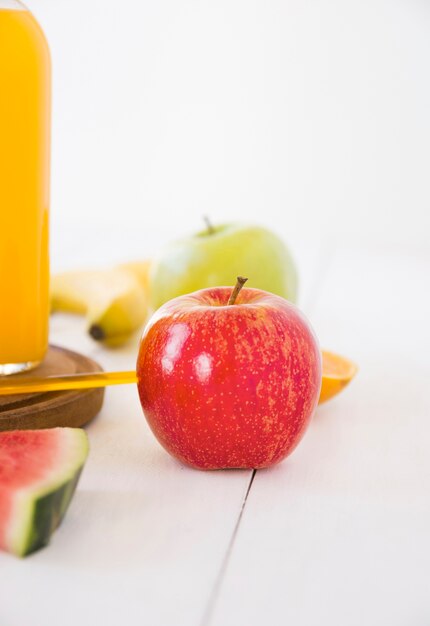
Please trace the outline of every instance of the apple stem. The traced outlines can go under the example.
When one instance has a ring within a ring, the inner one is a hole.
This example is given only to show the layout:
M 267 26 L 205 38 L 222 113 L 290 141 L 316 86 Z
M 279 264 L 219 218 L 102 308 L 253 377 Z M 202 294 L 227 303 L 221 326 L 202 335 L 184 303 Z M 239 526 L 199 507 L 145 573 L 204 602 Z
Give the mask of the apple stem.
M 209 218 L 206 215 L 202 217 L 207 227 L 207 231 L 209 235 L 211 235 L 215 233 L 215 230 Z
M 232 305 L 235 304 L 236 299 L 242 288 L 248 279 L 248 278 L 240 276 L 237 277 L 237 282 L 230 296 L 228 301 L 228 305 Z

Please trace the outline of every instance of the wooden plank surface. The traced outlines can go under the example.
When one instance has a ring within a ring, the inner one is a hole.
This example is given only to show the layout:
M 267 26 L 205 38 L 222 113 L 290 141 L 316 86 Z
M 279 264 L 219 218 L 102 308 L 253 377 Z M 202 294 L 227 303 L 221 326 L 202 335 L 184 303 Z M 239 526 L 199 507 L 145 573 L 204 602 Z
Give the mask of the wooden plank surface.
M 344 624 L 349 626 L 420 625 L 430 624 L 430 542 L 430 456 L 428 452 L 430 407 L 428 397 L 430 335 L 428 328 L 430 305 L 426 287 L 430 274 L 430 256 L 413 248 L 387 249 L 363 246 L 337 248 L 312 317 L 322 342 L 354 358 L 360 366 L 359 378 L 338 399 L 319 408 L 309 431 L 299 448 L 283 465 L 256 474 L 211 618 L 211 626 L 282 624 L 305 626 Z
M 421 249 L 310 245 L 299 250 L 303 279 L 302 306 L 311 318 L 323 345 L 355 358 L 360 367 L 359 377 L 342 396 L 320 408 L 302 444 L 288 460 L 274 469 L 258 472 L 250 485 L 252 473 L 243 471 L 203 473 L 187 469 L 170 458 L 157 444 L 145 423 L 134 386 L 108 389 L 104 410 L 88 429 L 92 452 L 67 518 L 48 548 L 23 561 L 0 553 L 1 596 L 0 621 L 1 626 L 48 626 L 76 624 L 129 624 L 216 626 L 292 623 L 296 625 L 426 624 L 430 613 L 428 572 L 430 509 L 428 494 L 430 477 L 427 381 L 429 377 L 429 303 L 425 289 L 430 269 L 430 257 Z M 65 316 L 53 318 L 52 339 L 89 354 L 108 369 L 133 367 L 137 346 L 107 352 L 85 337 L 83 321 Z
M 87 429 L 90 440 L 90 455 L 68 514 L 49 547 L 22 561 L 5 554 L 0 554 L 0 577 L 2 585 L 0 619 L 1 626 L 47 626 L 103 623 L 107 626 L 123 623 L 131 626 L 144 624 L 198 624 L 226 545 L 233 529 L 248 485 L 250 471 L 204 473 L 185 468 L 168 456 L 154 439 L 145 422 L 134 385 L 107 390 L 104 410 Z M 104 365 L 114 367 L 121 359 L 113 353 L 106 356 Z
M 154 439 L 143 417 L 134 386 L 107 389 L 104 408 L 99 416 L 87 429 L 90 438 L 91 452 L 75 497 L 65 520 L 48 548 L 22 561 L 0 553 L 0 576 L 2 583 L 0 610 L 0 626 L 57 626 L 60 614 L 62 626 L 102 623 L 107 626 L 125 623 L 129 626 L 145 624 L 197 626 L 205 622 L 215 590 L 222 581 L 224 564 L 232 545 L 252 476 L 252 471 L 200 472 L 186 468 L 169 457 Z M 132 344 L 120 350 L 107 351 L 85 336 L 83 319 L 59 315 L 52 318 L 51 339 L 66 347 L 80 350 L 100 362 L 106 370 L 128 369 L 134 366 L 137 345 Z M 300 247 L 297 254 L 302 274 L 302 302 L 308 302 L 315 290 L 315 282 L 323 266 L 321 260 L 328 253 L 325 248 L 313 242 Z M 17 595 L 26 597 L 26 602 L 17 602 Z

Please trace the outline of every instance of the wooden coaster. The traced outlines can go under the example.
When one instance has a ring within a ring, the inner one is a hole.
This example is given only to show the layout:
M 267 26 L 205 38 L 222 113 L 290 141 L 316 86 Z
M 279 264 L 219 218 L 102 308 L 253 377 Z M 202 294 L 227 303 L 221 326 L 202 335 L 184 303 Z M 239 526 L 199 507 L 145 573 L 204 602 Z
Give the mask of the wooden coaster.
M 48 428 L 60 426 L 82 427 L 95 417 L 102 407 L 104 396 L 104 388 L 96 389 L 61 391 L 15 395 L 0 397 L 0 431 L 20 429 L 29 429 Z M 44 361 L 35 369 L 25 373 L 11 376 L 12 380 L 47 376 L 94 372 L 103 371 L 99 364 L 87 357 L 73 351 L 55 346 L 50 346 Z

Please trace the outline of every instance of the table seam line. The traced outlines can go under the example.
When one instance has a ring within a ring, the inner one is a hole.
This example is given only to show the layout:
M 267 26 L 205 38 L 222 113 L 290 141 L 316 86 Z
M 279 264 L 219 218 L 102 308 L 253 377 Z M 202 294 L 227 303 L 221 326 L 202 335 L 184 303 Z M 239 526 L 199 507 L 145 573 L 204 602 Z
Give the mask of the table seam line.
M 208 626 L 210 623 L 218 596 L 220 592 L 225 573 L 227 569 L 228 565 L 235 541 L 237 535 L 239 530 L 241 520 L 243 516 L 247 501 L 257 470 L 253 469 L 240 509 L 227 549 L 216 577 L 214 585 L 205 609 L 199 626 Z

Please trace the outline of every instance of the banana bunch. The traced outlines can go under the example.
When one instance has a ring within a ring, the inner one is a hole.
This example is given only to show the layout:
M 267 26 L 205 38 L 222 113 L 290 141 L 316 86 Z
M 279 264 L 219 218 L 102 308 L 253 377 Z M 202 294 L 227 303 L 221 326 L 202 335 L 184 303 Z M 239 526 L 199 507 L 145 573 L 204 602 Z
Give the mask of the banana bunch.
M 51 277 L 51 312 L 60 311 L 86 315 L 88 332 L 93 339 L 111 347 L 115 347 L 126 343 L 135 332 L 141 328 L 146 319 L 148 311 L 149 274 L 150 261 L 125 263 L 110 269 L 86 271 L 73 271 L 60 273 Z

